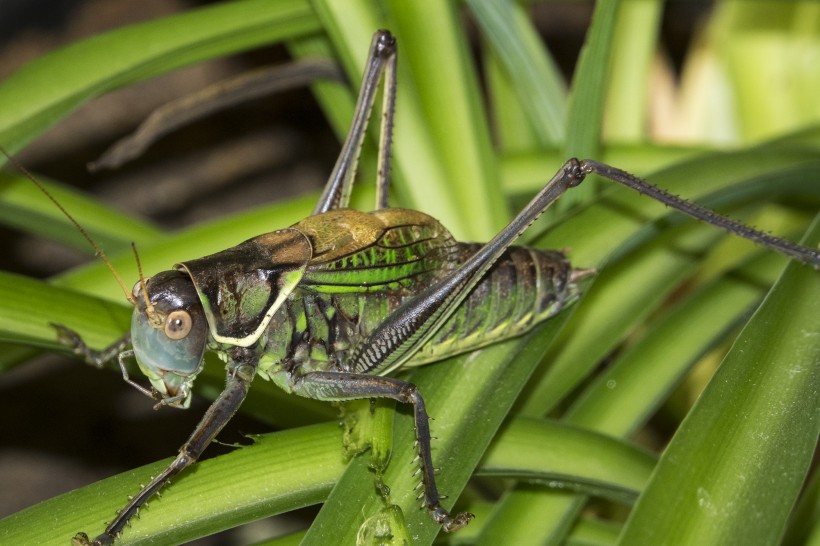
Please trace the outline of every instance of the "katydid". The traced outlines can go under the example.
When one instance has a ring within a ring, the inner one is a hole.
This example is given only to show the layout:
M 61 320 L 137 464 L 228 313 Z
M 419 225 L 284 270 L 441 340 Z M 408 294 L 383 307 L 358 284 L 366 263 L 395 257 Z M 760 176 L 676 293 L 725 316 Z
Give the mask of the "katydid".
M 212 255 L 176 264 L 172 269 L 138 281 L 128 296 L 134 307 L 131 331 L 104 351 L 91 350 L 73 330 L 57 325 L 60 339 L 97 367 L 117 358 L 126 380 L 157 401 L 157 406 L 187 407 L 206 351 L 215 351 L 226 363 L 226 385 L 165 471 L 140 490 L 93 542 L 82 532 L 73 539 L 76 544 L 111 544 L 143 505 L 174 476 L 192 464 L 239 408 L 256 374 L 288 392 L 310 398 L 333 401 L 384 397 L 413 406 L 425 510 L 446 531 L 455 531 L 470 523 L 472 513 L 451 513 L 442 505 L 433 470 L 427 412 L 422 393 L 411 383 L 386 375 L 401 368 L 426 364 L 522 334 L 571 305 L 579 297 L 579 281 L 593 274 L 591 269 L 573 267 L 563 253 L 511 245 L 565 190 L 579 184 L 591 173 L 628 186 L 685 213 L 818 268 L 820 252 L 757 231 L 678 198 L 623 171 L 595 161 L 570 159 L 508 226 L 486 244 L 458 243 L 439 222 L 419 211 L 387 208 L 395 91 L 396 41 L 388 31 L 377 31 L 372 42 L 353 122 L 335 167 L 311 216 L 289 227 L 264 234 Z M 347 209 L 367 124 L 382 78 L 384 86 L 375 211 L 367 213 Z M 143 387 L 126 376 L 125 360 L 134 357 L 151 386 Z

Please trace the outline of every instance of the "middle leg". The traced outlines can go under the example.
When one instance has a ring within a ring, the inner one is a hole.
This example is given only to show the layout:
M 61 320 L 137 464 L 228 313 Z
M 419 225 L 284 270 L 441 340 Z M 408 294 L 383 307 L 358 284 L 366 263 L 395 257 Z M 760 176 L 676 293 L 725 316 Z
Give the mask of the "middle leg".
M 453 516 L 440 504 L 441 498 L 436 486 L 431 454 L 429 420 L 424 401 L 420 393 L 414 384 L 394 378 L 363 374 L 328 372 L 311 372 L 295 379 L 292 389 L 294 393 L 305 397 L 329 401 L 338 401 L 368 398 L 388 398 L 413 406 L 415 428 L 419 452 L 422 481 L 424 488 L 424 505 L 435 522 L 443 526 L 445 531 L 452 532 L 464 527 L 475 516 L 465 512 Z

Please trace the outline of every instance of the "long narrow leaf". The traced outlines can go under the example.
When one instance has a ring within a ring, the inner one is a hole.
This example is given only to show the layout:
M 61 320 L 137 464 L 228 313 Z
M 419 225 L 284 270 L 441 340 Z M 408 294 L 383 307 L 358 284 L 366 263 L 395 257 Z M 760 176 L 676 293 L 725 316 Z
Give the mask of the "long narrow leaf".
M 156 49 L 140 47 L 116 59 L 103 59 L 106 40 L 133 42 L 136 31 L 125 29 L 91 40 L 98 50 L 85 53 L 99 65 L 80 65 L 75 78 L 56 57 L 37 62 L 22 80 L 12 79 L 10 96 L 20 103 L 44 79 L 57 89 L 63 76 L 68 88 L 32 92 L 22 118 L 9 125 L 3 120 L 20 109 L 0 111 L 0 143 L 16 149 L 88 96 L 192 61 L 278 39 L 289 39 L 294 51 L 336 56 L 352 77 L 348 87 L 332 84 L 345 103 L 329 111 L 343 133 L 371 32 L 382 26 L 401 32 L 396 164 L 401 197 L 414 207 L 429 212 L 460 233 L 493 234 L 508 203 L 497 186 L 497 156 L 488 144 L 480 93 L 452 3 L 435 6 L 355 0 L 307 3 L 295 0 L 247 0 L 220 5 L 140 27 L 157 40 Z M 393 457 L 381 475 L 368 469 L 369 455 L 358 456 L 344 470 L 341 463 L 342 443 L 331 424 L 305 428 L 300 425 L 336 415 L 332 407 L 280 394 L 273 384 L 257 380 L 243 410 L 270 423 L 301 427 L 192 468 L 154 501 L 128 533 L 144 542 L 176 543 L 273 513 L 329 498 L 308 539 L 322 544 L 381 538 L 384 529 L 429 544 L 439 531 L 415 500 L 413 429 L 407 411 L 398 407 Z M 622 436 L 647 419 L 689 364 L 690 355 L 669 357 L 671 368 L 655 370 L 638 357 L 644 332 L 656 347 L 665 330 L 634 325 L 649 311 L 663 317 L 687 307 L 690 285 L 699 285 L 728 267 L 719 260 L 696 266 L 713 235 L 676 237 L 678 220 L 644 198 L 613 189 L 601 202 L 567 218 L 565 223 L 538 238 L 538 244 L 567 249 L 577 266 L 599 266 L 616 246 L 615 270 L 643 251 L 661 258 L 635 262 L 646 270 L 630 272 L 631 285 L 607 286 L 616 276 L 605 271 L 598 281 L 611 298 L 587 298 L 577 314 L 603 316 L 591 339 L 583 328 L 565 328 L 556 361 L 557 384 L 540 383 L 524 403 L 530 416 L 572 407 L 573 419 L 594 430 Z M 412 372 L 433 416 L 433 456 L 448 506 L 461 491 L 557 330 L 566 316 L 524 338 Z M 711 154 L 650 177 L 687 197 L 709 194 L 713 183 L 744 182 L 727 200 L 730 207 L 779 199 L 802 211 L 790 215 L 798 225 L 817 208 L 817 130 L 766 146 L 723 155 Z M 122 297 L 102 265 L 95 264 L 64 276 L 52 285 L 0 275 L 0 324 L 5 339 L 24 344 L 54 346 L 49 320 L 70 322 L 99 347 L 122 333 L 126 307 L 105 303 Z M 475 508 L 480 520 L 449 540 L 493 544 L 583 539 L 585 496 L 530 485 L 502 493 L 502 503 L 476 487 L 458 503 Z M 597 449 L 576 460 L 537 456 L 534 449 L 495 450 L 505 474 L 552 479 L 561 468 L 560 484 L 593 480 L 606 493 L 639 490 L 651 462 L 623 442 L 573 427 L 556 427 L 540 438 L 557 445 L 567 431 L 565 457 L 591 446 L 601 447 L 601 460 L 626 460 L 632 478 L 595 466 Z M 0 522 L 1 543 L 66 541 L 76 531 L 98 532 L 147 472 L 115 479 L 36 507 Z M 144 244 L 144 265 L 150 273 L 169 268 L 174 262 L 225 248 L 250 236 L 284 226 L 307 215 L 312 203 L 306 199 L 213 222 Z M 576 103 L 570 116 L 568 149 L 594 149 L 601 134 L 598 112 L 604 87 L 583 85 L 573 91 L 574 101 L 590 92 L 591 100 Z M 700 141 L 684 148 L 654 145 L 611 148 L 603 141 L 602 157 L 623 158 L 643 174 L 704 147 Z M 589 40 L 597 55 L 586 54 L 575 83 L 607 74 L 609 32 L 623 33 L 608 16 L 616 2 L 601 2 Z M 521 149 L 521 185 L 508 185 L 520 197 L 532 194 L 565 158 L 553 151 L 543 160 L 530 149 Z M 311 462 L 301 465 L 302 451 L 263 450 L 265 444 L 289 436 L 299 442 L 321 434 L 324 444 L 305 444 L 309 456 L 327 457 L 335 470 L 318 485 L 311 481 Z M 637 342 L 624 360 L 640 362 L 596 381 L 588 379 L 603 355 Z M 197 392 L 212 398 L 224 385 L 224 365 L 211 361 L 197 381 Z M 800 481 L 790 465 L 789 485 L 772 497 L 773 528 L 784 526 L 785 499 L 794 497 Z M 131 282 L 135 279 L 132 255 L 115 252 L 115 262 Z M 252 488 L 269 468 L 274 480 L 289 486 L 261 491 Z M 694 354 L 713 344 L 711 332 L 683 348 Z M 682 298 L 680 307 L 652 299 L 652 289 Z M 721 243 L 719 252 L 737 262 L 740 245 Z M 667 321 L 673 325 L 710 313 L 706 307 Z M 610 540 L 618 524 L 615 518 L 594 540 Z M 87 45 L 80 44 L 54 55 L 68 61 Z M 789 342 L 794 351 L 805 350 L 812 342 L 796 337 Z M 493 493 L 508 487 L 508 481 L 485 479 Z M 624 409 L 622 420 L 607 417 L 606 408 Z M 780 435 L 809 431 L 805 421 Z M 687 513 L 687 532 L 703 524 Z M 714 317 L 721 329 L 730 321 L 722 311 Z M 538 373 L 542 381 L 556 377 L 548 368 Z M 209 473 L 217 465 L 227 471 L 222 478 Z M 667 506 L 663 517 L 673 517 L 678 505 Z M 654 266 L 659 263 L 666 271 L 656 281 Z M 740 526 L 741 516 L 727 516 L 730 525 Z M 202 511 L 188 504 L 192 497 L 206 507 Z M 680 282 L 691 270 L 698 272 L 691 282 Z M 768 474 L 763 470 L 753 477 L 758 485 Z M 648 393 L 646 402 L 635 401 L 635 393 Z M 712 488 L 704 501 L 720 500 Z M 808 17 L 800 32 L 811 35 Z M 63 526 L 48 525 L 55 513 Z M 182 25 L 190 22 L 196 27 L 190 35 Z M 772 189 L 780 185 L 788 189 L 782 196 Z M 795 398 L 781 386 L 775 393 Z M 664 352 L 646 352 L 661 361 Z M 338 484 L 328 498 L 331 481 Z
M 592 21 L 573 78 L 567 117 L 567 129 L 564 150 L 566 156 L 595 157 L 600 150 L 603 125 L 603 116 L 615 27 L 620 0 L 602 0 L 595 5 Z M 575 202 L 581 202 L 592 194 L 591 188 L 580 191 L 561 206 L 566 207 Z
M 178 544 L 269 515 L 321 502 L 344 468 L 338 428 L 334 423 L 329 423 L 264 436 L 256 439 L 253 445 L 240 448 L 225 456 L 199 463 L 194 470 L 175 480 L 173 485 L 141 511 L 138 524 L 124 531 L 123 537 L 127 544 Z M 9 544 L 66 545 L 74 534 L 81 531 L 93 536 L 102 531 L 103 522 L 113 517 L 113 509 L 171 461 L 164 460 L 66 494 L 0 520 L 0 543 Z M 46 518 L 50 525 L 41 524 Z
M 716 544 L 732 542 L 747 544 L 773 544 L 781 538 L 789 512 L 801 488 L 820 433 L 817 394 L 820 390 L 820 280 L 813 269 L 799 264 L 791 264 L 751 321 L 666 450 L 647 490 L 636 507 L 620 539 L 620 544 Z M 820 239 L 819 220 L 805 243 L 815 245 Z
M 521 104 L 528 116 L 526 122 L 532 131 L 537 135 L 542 146 L 559 143 L 564 135 L 565 94 L 555 62 L 545 53 L 543 45 L 537 40 L 529 20 L 523 17 L 521 5 L 511 2 L 500 2 L 480 0 L 470 0 L 468 4 L 481 27 L 489 43 L 500 59 L 518 99 L 517 104 Z M 497 104 L 500 109 L 505 105 Z
M 0 102 L 3 106 L 0 116 L 0 143 L 10 151 L 15 151 L 89 98 L 124 85 L 145 79 L 191 63 L 216 56 L 232 53 L 317 29 L 316 20 L 306 2 L 299 0 L 244 0 L 218 5 L 116 30 L 93 37 L 38 59 L 5 80 L 0 88 Z

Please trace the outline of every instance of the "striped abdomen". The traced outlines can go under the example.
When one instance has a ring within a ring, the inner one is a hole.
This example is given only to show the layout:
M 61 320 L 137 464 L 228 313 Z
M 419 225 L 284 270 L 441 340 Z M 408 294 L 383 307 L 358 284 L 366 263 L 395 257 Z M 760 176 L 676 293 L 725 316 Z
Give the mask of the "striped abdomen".
M 509 248 L 446 322 L 407 364 L 412 366 L 424 364 L 523 334 L 539 323 L 555 315 L 578 298 L 578 290 L 573 278 L 573 269 L 563 253 L 515 246 Z M 459 263 L 465 260 L 480 248 L 479 244 L 459 243 Z

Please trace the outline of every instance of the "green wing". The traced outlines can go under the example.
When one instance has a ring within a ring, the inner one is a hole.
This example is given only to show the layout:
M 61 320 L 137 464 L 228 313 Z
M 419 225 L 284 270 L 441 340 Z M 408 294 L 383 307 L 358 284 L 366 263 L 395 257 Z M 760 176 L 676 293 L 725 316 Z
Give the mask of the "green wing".
M 449 256 L 456 250 L 456 243 L 451 234 L 436 220 L 420 212 L 403 209 L 385 209 L 368 213 L 347 209 L 339 209 L 310 217 L 292 226 L 308 237 L 313 248 L 313 255 L 302 280 L 303 288 L 320 292 L 361 292 L 410 288 L 414 282 L 450 269 L 455 266 Z

